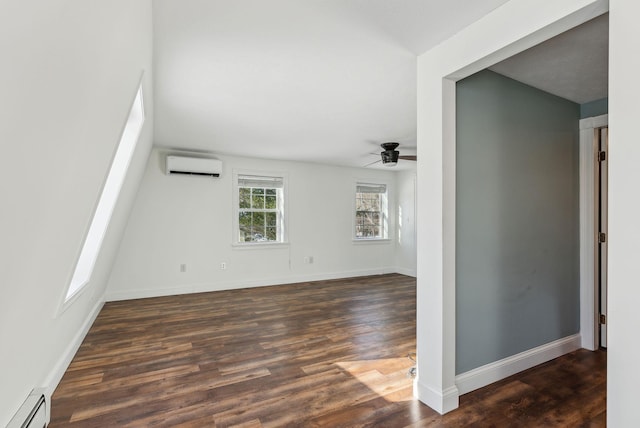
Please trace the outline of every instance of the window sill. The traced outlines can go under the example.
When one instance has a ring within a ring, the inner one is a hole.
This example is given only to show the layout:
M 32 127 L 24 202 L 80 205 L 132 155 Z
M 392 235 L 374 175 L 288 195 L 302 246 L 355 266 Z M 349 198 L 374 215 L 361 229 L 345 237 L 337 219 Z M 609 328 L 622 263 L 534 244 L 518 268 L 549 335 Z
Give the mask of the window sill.
M 289 242 L 249 242 L 247 243 L 235 243 L 231 245 L 234 250 L 251 250 L 266 249 L 289 248 Z
M 363 245 L 372 244 L 388 244 L 392 242 L 392 240 L 388 238 L 366 238 L 358 239 L 354 238 L 352 242 L 357 245 L 365 244 Z

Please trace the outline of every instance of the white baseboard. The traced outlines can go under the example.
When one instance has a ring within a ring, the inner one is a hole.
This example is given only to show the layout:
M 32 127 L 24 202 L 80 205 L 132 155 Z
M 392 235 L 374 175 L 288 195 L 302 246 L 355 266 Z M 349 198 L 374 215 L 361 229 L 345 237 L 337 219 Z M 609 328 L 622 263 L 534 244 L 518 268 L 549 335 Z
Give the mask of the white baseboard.
M 305 282 L 337 279 L 394 273 L 406 274 L 395 267 L 380 267 L 382 268 L 349 271 L 330 273 L 295 275 L 277 278 L 254 280 L 241 280 L 186 284 L 175 287 L 170 287 L 160 286 L 143 289 L 116 291 L 107 291 L 106 296 L 106 301 L 114 301 L 135 299 L 204 292 L 218 291 L 249 288 Z
M 456 376 L 456 384 L 460 394 L 464 394 L 485 386 L 527 369 L 528 369 L 578 349 L 581 347 L 581 337 L 579 333 L 540 346 L 506 358 L 480 367 Z
M 417 276 L 417 269 L 411 269 L 403 267 L 395 267 L 395 272 L 403 275 L 410 276 L 416 278 Z
M 442 415 L 458 408 L 459 404 L 459 396 L 460 394 L 456 386 L 449 387 L 442 391 L 438 391 L 420 382 L 419 376 L 417 377 L 414 383 L 414 394 L 420 401 L 428 406 Z
M 45 380 L 43 385 L 47 408 L 47 415 L 51 415 L 51 397 L 58 385 L 84 339 L 101 310 L 105 302 L 104 297 L 102 297 L 95 304 L 85 321 L 75 335 L 72 340 L 65 349 L 63 353 Z

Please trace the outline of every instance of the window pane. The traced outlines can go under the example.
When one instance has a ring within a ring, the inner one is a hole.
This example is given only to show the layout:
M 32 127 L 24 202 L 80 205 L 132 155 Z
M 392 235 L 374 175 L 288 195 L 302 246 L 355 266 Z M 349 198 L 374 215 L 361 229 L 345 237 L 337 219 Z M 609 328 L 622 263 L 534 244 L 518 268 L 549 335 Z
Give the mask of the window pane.
M 252 212 L 252 219 L 250 231 L 250 241 L 261 241 L 265 240 L 264 235 L 265 235 L 264 220 L 264 213 L 256 212 Z
M 265 224 L 265 213 L 263 212 L 253 212 L 253 222 L 252 222 L 254 227 L 260 229 L 256 229 L 257 231 L 262 232 Z
M 239 234 L 240 232 L 239 241 L 242 242 L 251 241 L 251 224 L 252 222 L 251 217 L 252 217 L 250 212 L 239 212 Z
M 274 227 L 267 227 L 266 230 L 266 239 L 270 241 L 275 241 L 277 238 L 277 229 Z
M 255 195 L 264 195 L 265 191 L 265 189 L 263 188 L 253 188 L 252 190 L 252 194 Z
M 239 216 L 239 223 L 242 227 L 242 225 L 249 226 L 251 225 L 251 212 L 240 211 Z
M 266 189 L 266 195 L 271 195 L 275 196 L 276 194 L 276 189 Z
M 364 217 L 364 224 L 368 226 L 372 224 L 372 216 L 373 214 L 369 211 L 365 211 L 364 213 L 363 211 Z
M 265 213 L 266 226 L 269 227 L 276 227 L 277 223 L 277 213 L 273 212 L 269 212 Z
M 378 195 L 373 195 L 370 199 L 370 204 L 371 210 L 378 211 L 380 211 L 380 200 Z
M 266 196 L 265 201 L 265 208 L 268 209 L 276 209 L 276 196 Z M 270 189 L 267 189 L 267 193 L 269 190 Z
M 265 199 L 263 195 L 252 194 L 252 208 L 255 209 L 264 209 Z
M 251 236 L 252 236 L 250 228 L 245 226 L 240 226 L 239 234 L 240 232 L 239 241 L 242 242 L 249 242 L 252 240 Z
M 239 191 L 239 206 L 241 209 L 244 208 L 249 208 L 251 207 L 250 194 L 250 189 L 248 188 L 240 188 Z

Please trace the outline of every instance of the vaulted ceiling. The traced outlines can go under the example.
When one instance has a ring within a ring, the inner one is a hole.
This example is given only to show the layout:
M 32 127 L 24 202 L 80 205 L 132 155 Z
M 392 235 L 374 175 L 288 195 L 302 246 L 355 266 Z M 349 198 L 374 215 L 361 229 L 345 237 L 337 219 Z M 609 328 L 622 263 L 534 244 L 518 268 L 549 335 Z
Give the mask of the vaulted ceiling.
M 401 154 L 415 154 L 416 136 L 416 57 L 501 5 L 508 0 L 439 0 L 154 0 L 155 144 L 161 147 L 264 158 L 305 161 L 362 167 L 378 160 L 379 144 L 386 141 L 399 141 Z

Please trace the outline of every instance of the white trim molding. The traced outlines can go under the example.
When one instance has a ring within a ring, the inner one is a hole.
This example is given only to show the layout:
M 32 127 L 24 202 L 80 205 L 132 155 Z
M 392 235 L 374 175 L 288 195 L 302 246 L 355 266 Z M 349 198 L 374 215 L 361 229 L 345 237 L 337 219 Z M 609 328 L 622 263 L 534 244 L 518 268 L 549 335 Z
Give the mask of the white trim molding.
M 594 350 L 598 348 L 598 326 L 597 317 L 599 304 L 596 283 L 597 262 L 596 243 L 597 229 L 596 204 L 596 163 L 597 143 L 594 132 L 598 128 L 608 126 L 608 114 L 580 120 L 579 168 L 580 194 L 580 332 L 582 339 L 582 347 L 589 350 Z
M 395 267 L 395 272 L 403 275 L 412 277 L 416 278 L 417 274 L 416 269 L 414 269 L 403 267 Z
M 475 390 L 500 380 L 517 373 L 523 371 L 581 348 L 581 338 L 579 333 L 540 346 L 503 359 L 480 367 L 461 374 L 456 376 L 456 383 L 459 393 L 464 394 Z
M 459 389 L 455 386 L 444 389 L 442 393 L 420 382 L 419 377 L 417 377 L 414 386 L 414 395 L 422 402 L 441 414 L 447 413 L 455 409 L 459 406 Z
M 104 305 L 105 299 L 103 295 L 96 303 L 88 315 L 84 322 L 62 354 L 42 385 L 46 399 L 47 411 L 47 415 L 51 416 L 51 397 L 58 385 L 90 329 Z

